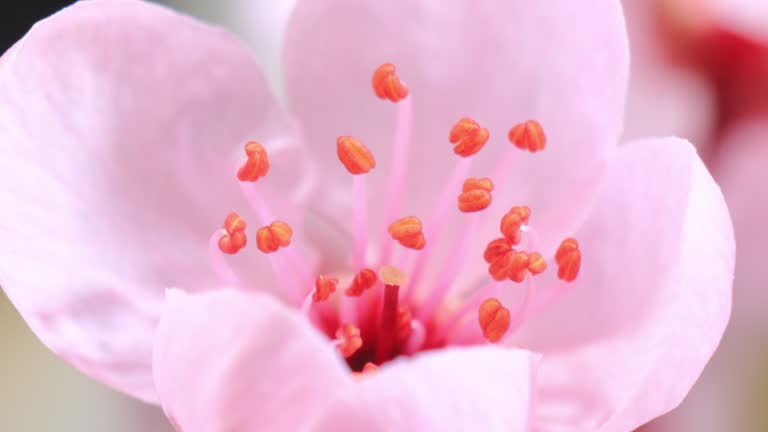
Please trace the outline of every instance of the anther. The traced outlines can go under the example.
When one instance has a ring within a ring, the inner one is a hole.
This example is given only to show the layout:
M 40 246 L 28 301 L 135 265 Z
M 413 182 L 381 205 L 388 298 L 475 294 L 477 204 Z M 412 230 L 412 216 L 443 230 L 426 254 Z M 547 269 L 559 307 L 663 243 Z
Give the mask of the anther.
M 353 324 L 348 323 L 340 327 L 335 334 L 337 341 L 337 347 L 339 351 L 344 358 L 348 358 L 355 354 L 362 346 L 363 343 L 360 334 L 360 329 Z
M 287 223 L 280 221 L 275 221 L 269 225 L 261 228 L 257 232 L 256 238 L 258 249 L 265 253 L 269 253 L 277 251 L 281 247 L 285 247 L 290 245 L 291 239 L 293 232 L 291 228 Z
M 528 272 L 528 269 L 530 261 L 529 256 L 527 253 L 521 251 L 513 253 L 511 260 L 508 278 L 512 281 L 519 283 L 523 281 Z
M 455 145 L 454 152 L 463 157 L 467 157 L 475 154 L 480 151 L 487 142 L 489 138 L 489 131 L 485 128 L 481 128 L 477 122 L 470 118 L 462 118 L 451 129 L 449 137 L 449 141 Z
M 501 281 L 508 278 L 512 269 L 512 262 L 515 254 L 513 250 L 511 251 L 499 256 L 490 263 L 489 269 L 489 273 L 495 281 Z
M 500 301 L 495 298 L 489 298 L 480 305 L 478 312 L 478 322 L 485 338 L 491 342 L 498 342 L 506 333 L 509 328 L 511 319 L 509 310 L 502 305 Z
M 577 240 L 573 238 L 566 238 L 560 245 L 555 256 L 556 263 L 558 264 L 558 278 L 567 282 L 571 282 L 576 279 L 580 269 L 581 255 Z
M 396 321 L 396 331 L 395 331 L 397 343 L 404 343 L 408 338 L 411 334 L 412 330 L 412 314 L 409 307 L 405 305 L 400 305 L 397 310 Z
M 512 250 L 510 245 L 506 238 L 500 238 L 492 241 L 487 245 L 484 254 L 484 258 L 487 263 L 491 263 L 500 257 L 504 256 Z
M 469 178 L 463 183 L 462 192 L 458 197 L 458 207 L 461 212 L 476 212 L 487 208 L 492 202 L 491 192 L 494 186 L 491 180 L 487 178 Z
M 256 142 L 250 141 L 245 146 L 245 152 L 248 158 L 244 164 L 238 169 L 237 176 L 240 181 L 255 181 L 259 178 L 266 176 L 270 166 L 266 151 L 262 145 Z
M 536 275 L 541 273 L 546 270 L 547 264 L 540 253 L 534 252 L 529 255 L 529 260 L 528 269 L 532 275 Z
M 409 93 L 408 89 L 396 74 L 396 69 L 394 65 L 390 63 L 385 63 L 378 67 L 374 73 L 372 79 L 372 86 L 377 96 L 382 99 L 387 99 L 393 102 L 398 102 L 407 97 Z
M 511 208 L 509 212 L 504 215 L 500 223 L 500 231 L 511 244 L 515 245 L 519 243 L 521 239 L 521 226 L 529 223 L 531 211 L 527 206 L 516 206 Z
M 331 294 L 335 292 L 339 282 L 338 278 L 326 276 L 321 275 L 316 278 L 315 285 L 315 291 L 313 294 L 312 298 L 314 302 L 325 301 Z
M 237 213 L 232 212 L 226 217 L 222 227 L 227 232 L 218 239 L 218 247 L 223 253 L 230 254 L 234 254 L 246 246 L 247 242 L 247 237 L 245 233 L 245 230 L 247 226 L 246 221 L 241 218 Z
M 341 136 L 337 138 L 337 154 L 339 159 L 349 172 L 354 175 L 366 173 L 375 168 L 376 163 L 373 155 L 367 147 L 358 140 L 349 136 Z
M 360 296 L 367 290 L 371 288 L 376 284 L 378 277 L 374 270 L 366 268 L 356 274 L 350 286 L 345 291 L 346 296 Z
M 536 120 L 528 120 L 528 121 L 518 124 L 511 128 L 508 135 L 509 141 L 522 150 L 527 150 L 533 153 L 543 150 L 546 145 L 546 137 L 542 127 Z
M 423 228 L 421 222 L 417 217 L 410 216 L 408 217 L 402 218 L 394 222 L 388 227 L 388 231 L 393 239 L 397 241 L 403 246 L 411 249 L 420 250 L 424 248 L 426 244 L 426 240 L 423 234 Z

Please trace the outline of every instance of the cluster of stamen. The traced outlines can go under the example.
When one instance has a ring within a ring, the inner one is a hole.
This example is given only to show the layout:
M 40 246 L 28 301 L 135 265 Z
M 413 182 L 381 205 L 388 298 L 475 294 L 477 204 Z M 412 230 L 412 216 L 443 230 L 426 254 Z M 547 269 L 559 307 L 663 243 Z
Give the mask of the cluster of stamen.
M 413 351 L 407 347 L 423 345 L 426 326 L 419 321 L 425 313 L 422 304 L 412 310 L 409 304 L 399 304 L 400 287 L 406 285 L 406 275 L 396 267 L 384 266 L 378 273 L 370 268 L 361 268 L 352 277 L 338 303 L 326 301 L 339 289 L 340 277 L 327 274 L 318 275 L 302 309 L 309 315 L 315 307 L 319 316 L 326 316 L 331 308 L 339 306 L 339 315 L 330 321 L 327 333 L 342 356 L 358 374 L 373 372 L 382 363 L 400 354 Z M 539 252 L 522 250 L 520 244 L 530 228 L 531 210 L 525 206 L 515 206 L 502 216 L 499 225 L 501 236 L 489 242 L 483 254 L 491 278 L 496 281 L 510 281 L 518 283 L 546 271 L 548 263 Z M 369 173 L 377 166 L 373 152 L 359 140 L 350 136 L 339 136 L 337 140 L 337 156 L 347 171 L 355 177 L 355 188 L 364 188 L 364 175 Z M 455 154 L 465 158 L 477 154 L 490 140 L 490 132 L 471 118 L 463 117 L 450 129 L 449 139 Z M 493 343 L 501 341 L 509 330 L 514 316 L 497 298 L 487 298 L 477 307 L 478 323 L 484 338 Z M 465 213 L 479 212 L 491 206 L 494 183 L 489 177 L 466 178 L 457 199 L 458 210 Z M 417 216 L 406 216 L 393 221 L 387 228 L 390 238 L 405 248 L 420 251 L 427 247 L 423 223 Z M 398 102 L 408 99 L 408 89 L 397 76 L 394 65 L 386 63 L 373 73 L 372 86 L 378 98 Z M 252 141 L 245 145 L 246 160 L 237 170 L 237 178 L 242 182 L 253 182 L 266 176 L 270 166 L 266 150 L 261 144 Z M 273 253 L 290 245 L 293 231 L 288 223 L 276 220 L 258 229 L 255 237 L 258 249 L 264 253 Z M 546 138 L 542 127 L 536 120 L 528 120 L 511 128 L 507 137 L 516 148 L 537 153 L 545 148 Z M 226 217 L 218 243 L 219 251 L 229 254 L 237 253 L 247 245 L 246 222 L 234 211 Z M 578 242 L 571 237 L 561 243 L 554 257 L 558 267 L 557 278 L 566 283 L 573 282 L 579 273 L 581 258 Z M 380 313 L 371 315 L 376 322 L 356 320 L 356 314 L 348 315 L 348 307 L 354 301 L 362 305 L 359 310 L 365 313 L 373 307 L 380 307 Z M 381 293 L 381 283 L 385 286 L 380 297 L 365 296 L 370 292 Z M 361 267 L 366 263 L 364 257 L 354 262 Z M 527 249 L 534 247 L 532 241 L 527 241 Z M 461 176 L 450 186 L 455 187 Z M 272 217 L 262 216 L 264 222 Z M 432 341 L 434 347 L 442 342 Z

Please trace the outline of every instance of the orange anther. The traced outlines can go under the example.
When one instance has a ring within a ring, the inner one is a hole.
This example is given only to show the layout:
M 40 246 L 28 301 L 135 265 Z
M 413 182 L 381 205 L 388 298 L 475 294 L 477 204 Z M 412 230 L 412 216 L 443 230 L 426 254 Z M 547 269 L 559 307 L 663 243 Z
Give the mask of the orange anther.
M 389 226 L 388 230 L 392 238 L 396 240 L 405 247 L 417 250 L 421 250 L 425 247 L 426 241 L 422 231 L 422 226 L 421 221 L 416 217 L 410 216 L 398 220 L 394 222 Z
M 352 324 L 345 324 L 338 329 L 335 335 L 337 339 L 337 347 L 344 358 L 350 358 L 363 344 L 359 328 Z
M 555 258 L 558 265 L 558 278 L 567 282 L 571 282 L 576 279 L 580 269 L 581 255 L 577 240 L 573 238 L 566 238 L 560 245 L 556 253 Z
M 449 139 L 452 144 L 455 144 L 454 151 L 457 155 L 464 157 L 470 156 L 480 151 L 487 142 L 489 138 L 489 131 L 485 128 L 481 128 L 477 122 L 470 118 L 461 118 L 452 128 L 450 132 Z
M 269 253 L 277 251 L 281 247 L 285 247 L 290 245 L 291 239 L 293 232 L 291 228 L 287 223 L 280 221 L 275 221 L 269 225 L 261 228 L 257 232 L 256 238 L 258 249 L 265 253 Z
M 514 245 L 519 243 L 521 239 L 521 232 L 520 232 L 522 225 L 530 223 L 529 222 L 531 211 L 527 206 L 516 206 L 511 208 L 509 212 L 504 215 L 500 223 L 500 228 L 501 232 L 510 243 Z
M 360 296 L 365 291 L 373 287 L 378 280 L 378 276 L 374 270 L 366 268 L 356 274 L 350 286 L 345 291 L 346 296 Z
M 234 254 L 246 246 L 247 242 L 247 238 L 244 231 L 237 231 L 230 234 L 225 234 L 220 237 L 218 241 L 218 246 L 220 250 L 224 253 L 229 254 Z
M 385 63 L 378 67 L 374 73 L 372 79 L 372 86 L 377 96 L 382 99 L 387 99 L 393 102 L 398 102 L 407 97 L 409 93 L 408 89 L 398 77 L 396 74 L 396 69 L 394 65 L 390 63 Z
M 500 238 L 490 242 L 486 247 L 484 254 L 484 258 L 486 262 L 490 264 L 498 258 L 508 253 L 512 250 L 510 245 L 505 238 Z
M 312 298 L 314 302 L 325 301 L 331 294 L 335 292 L 339 281 L 336 277 L 325 276 L 321 275 L 316 278 L 315 287 L 316 288 L 313 294 Z
M 363 174 L 368 172 L 376 166 L 374 157 L 368 148 L 359 141 L 354 138 L 347 136 L 340 136 L 337 140 L 337 154 L 339 159 L 346 168 L 352 174 Z
M 237 176 L 240 181 L 255 181 L 259 178 L 266 176 L 270 166 L 266 151 L 262 145 L 256 142 L 250 141 L 245 146 L 245 152 L 248 158 L 244 164 L 238 169 Z
M 522 252 L 515 252 L 512 256 L 509 272 L 509 279 L 515 282 L 519 283 L 523 281 L 528 272 L 528 268 L 530 261 L 529 255 L 527 253 L 520 251 Z
M 547 264 L 540 253 L 534 252 L 529 255 L 529 259 L 528 270 L 534 275 L 540 274 L 546 270 Z
M 517 147 L 523 150 L 527 150 L 533 153 L 543 150 L 546 144 L 546 137 L 542 127 L 536 120 L 528 120 L 528 121 L 518 124 L 511 128 L 508 135 L 509 140 Z
M 397 341 L 402 342 L 408 339 L 412 331 L 412 315 L 409 307 L 405 305 L 400 305 L 397 310 L 396 323 L 396 330 L 395 332 Z
M 458 197 L 458 207 L 461 212 L 474 212 L 482 210 L 486 208 L 491 204 L 492 198 L 490 193 L 493 189 L 493 184 L 491 180 L 487 178 L 469 178 L 463 183 L 462 192 Z
M 509 328 L 511 319 L 509 310 L 502 305 L 500 301 L 495 298 L 489 298 L 480 305 L 478 313 L 478 318 L 479 324 L 485 338 L 491 342 L 498 342 L 506 333 Z
M 509 277 L 513 262 L 514 255 L 514 250 L 511 251 L 499 256 L 490 263 L 489 269 L 489 273 L 495 281 L 501 281 Z

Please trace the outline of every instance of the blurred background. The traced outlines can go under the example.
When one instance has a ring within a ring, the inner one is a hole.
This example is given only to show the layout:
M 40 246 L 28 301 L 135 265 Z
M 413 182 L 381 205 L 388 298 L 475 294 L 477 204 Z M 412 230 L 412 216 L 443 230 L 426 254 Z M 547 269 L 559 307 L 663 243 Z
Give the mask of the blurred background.
M 764 261 L 768 235 L 765 225 L 768 220 L 768 0 L 623 0 L 632 50 L 632 72 L 625 121 L 625 140 L 646 136 L 677 135 L 693 142 L 726 196 L 735 226 L 738 253 L 732 318 L 720 348 L 689 396 L 678 409 L 642 428 L 643 432 L 689 431 L 706 432 L 739 431 L 768 431 L 768 266 Z M 84 376 L 55 357 L 40 344 L 4 296 L 0 292 L 0 335 L 3 345 L 0 368 L 0 428 L 10 431 L 172 431 L 160 411 L 114 392 Z M 229 29 L 244 39 L 267 67 L 268 76 L 275 89 L 281 88 L 280 59 L 281 32 L 290 13 L 293 0 L 236 0 L 232 1 L 168 0 L 163 3 Z M 0 53 L 23 35 L 33 23 L 72 2 L 65 1 L 26 1 L 3 7 L 0 16 Z

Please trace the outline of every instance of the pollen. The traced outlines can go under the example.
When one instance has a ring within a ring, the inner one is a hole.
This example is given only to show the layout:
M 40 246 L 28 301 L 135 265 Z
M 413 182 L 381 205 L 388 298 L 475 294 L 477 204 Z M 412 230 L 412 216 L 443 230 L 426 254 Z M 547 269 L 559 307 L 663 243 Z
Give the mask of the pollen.
M 280 221 L 275 221 L 269 225 L 261 228 L 257 232 L 256 238 L 258 249 L 265 253 L 271 253 L 276 251 L 281 247 L 286 247 L 290 245 L 293 232 L 291 228 L 287 223 Z
M 423 234 L 422 222 L 416 216 L 410 216 L 398 220 L 394 222 L 389 226 L 388 231 L 393 239 L 397 241 L 404 247 L 416 250 L 420 250 L 424 248 L 426 244 L 426 240 Z
M 338 278 L 326 276 L 321 275 L 316 278 L 315 285 L 315 291 L 313 294 L 312 298 L 314 302 L 325 301 L 330 295 L 336 291 L 339 282 Z
M 511 258 L 508 278 L 512 281 L 519 283 L 523 281 L 528 273 L 528 268 L 530 263 L 530 259 L 529 255 L 525 252 L 520 251 L 514 253 Z
M 218 246 L 221 252 L 228 254 L 234 254 L 246 246 L 247 242 L 247 237 L 245 233 L 245 230 L 247 226 L 246 221 L 241 218 L 237 213 L 232 212 L 226 217 L 222 227 L 227 232 L 218 239 Z
M 449 141 L 454 145 L 454 152 L 463 157 L 467 157 L 475 154 L 482 149 L 489 139 L 489 131 L 485 128 L 481 128 L 479 124 L 474 120 L 470 118 L 461 118 L 452 128 L 449 137 Z
M 500 301 L 495 298 L 489 298 L 480 305 L 478 312 L 478 318 L 479 324 L 485 338 L 489 341 L 494 343 L 499 341 L 506 333 L 510 325 L 511 319 L 509 310 L 502 305 Z
M 500 224 L 500 231 L 511 244 L 515 245 L 519 243 L 521 239 L 521 227 L 528 224 L 530 219 L 531 211 L 527 206 L 514 206 L 502 218 Z
M 514 257 L 514 250 L 510 250 L 512 251 L 500 255 L 490 262 L 489 269 L 489 273 L 495 281 L 501 281 L 509 277 L 510 272 L 512 269 L 512 261 Z
M 378 67 L 374 73 L 372 79 L 372 86 L 377 96 L 382 99 L 387 99 L 395 103 L 407 97 L 409 93 L 408 89 L 396 74 L 396 67 L 390 63 L 385 63 Z
M 237 172 L 237 176 L 239 180 L 244 182 L 247 181 L 253 182 L 262 177 L 266 176 L 270 166 L 266 151 L 262 145 L 256 142 L 252 141 L 245 144 L 245 152 L 247 156 L 247 159 Z
M 348 171 L 354 175 L 367 173 L 377 166 L 374 157 L 370 150 L 362 143 L 358 140 L 349 136 L 340 136 L 337 140 L 337 154 L 339 159 Z
M 355 354 L 362 346 L 363 342 L 360 333 L 360 329 L 353 324 L 348 323 L 340 327 L 335 334 L 337 341 L 337 347 L 339 351 L 344 358 L 348 358 Z
M 555 258 L 558 268 L 558 278 L 567 282 L 571 282 L 577 278 L 580 269 L 581 255 L 577 240 L 573 238 L 566 238 L 560 245 L 556 253 Z
M 546 145 L 546 137 L 542 127 L 536 120 L 530 120 L 516 125 L 510 129 L 508 136 L 510 142 L 520 149 L 523 150 L 527 150 L 533 153 L 543 150 Z
M 534 252 L 529 255 L 529 260 L 528 269 L 532 275 L 536 275 L 541 273 L 545 271 L 547 267 L 547 264 L 540 253 Z
M 374 270 L 367 268 L 357 273 L 353 279 L 351 284 L 345 291 L 346 296 L 360 296 L 367 290 L 371 288 L 376 284 L 378 277 Z
M 488 207 L 492 201 L 491 192 L 494 186 L 491 180 L 487 178 L 469 178 L 463 183 L 462 192 L 458 197 L 458 207 L 461 212 L 475 212 L 480 211 Z

